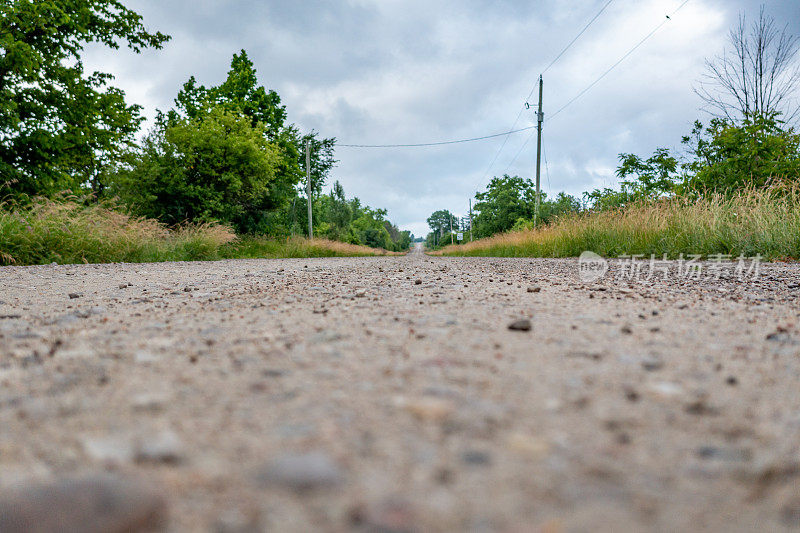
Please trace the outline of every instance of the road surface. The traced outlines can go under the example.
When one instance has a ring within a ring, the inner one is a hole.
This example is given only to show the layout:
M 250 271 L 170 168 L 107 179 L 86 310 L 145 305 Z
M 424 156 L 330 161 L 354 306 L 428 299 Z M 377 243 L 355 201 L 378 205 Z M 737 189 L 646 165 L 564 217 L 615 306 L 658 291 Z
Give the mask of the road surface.
M 577 260 L 431 258 L 416 252 L 404 257 L 21 267 L 0 267 L 0 505 L 21 501 L 36 513 L 42 486 L 100 472 L 144 482 L 164 504 L 152 511 L 169 531 L 575 531 L 780 530 L 800 527 L 800 304 L 800 268 L 795 264 L 762 265 L 757 278 L 717 280 L 711 269 L 690 279 L 669 272 L 651 279 L 630 279 L 620 264 L 597 282 L 580 281 Z M 71 490 L 46 505 L 65 506 L 68 520 L 93 520 L 80 505 L 71 503 Z

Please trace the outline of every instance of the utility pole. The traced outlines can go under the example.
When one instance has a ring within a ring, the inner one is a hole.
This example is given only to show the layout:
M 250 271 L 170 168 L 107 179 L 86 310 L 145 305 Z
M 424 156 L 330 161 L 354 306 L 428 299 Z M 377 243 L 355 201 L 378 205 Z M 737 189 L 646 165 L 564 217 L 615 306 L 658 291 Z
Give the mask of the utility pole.
M 543 79 L 540 74 L 539 85 L 539 97 L 537 117 L 537 156 L 536 179 L 536 197 L 535 208 L 534 225 L 537 227 L 540 215 L 540 187 L 541 165 L 542 130 L 544 115 L 542 110 L 543 104 Z
M 308 233 L 309 239 L 313 239 L 312 205 L 312 190 L 310 166 L 310 139 L 306 139 L 305 147 L 306 149 L 306 174 L 307 182 L 306 186 L 308 209 Z
M 473 224 L 472 217 L 472 208 L 471 199 L 470 197 L 469 204 L 469 211 L 470 231 L 470 241 L 474 240 L 473 239 L 473 227 L 472 229 Z
M 451 241 L 451 245 L 455 244 L 454 243 L 453 231 L 453 227 L 452 223 L 453 219 L 452 213 L 449 217 L 450 221 L 450 227 Z

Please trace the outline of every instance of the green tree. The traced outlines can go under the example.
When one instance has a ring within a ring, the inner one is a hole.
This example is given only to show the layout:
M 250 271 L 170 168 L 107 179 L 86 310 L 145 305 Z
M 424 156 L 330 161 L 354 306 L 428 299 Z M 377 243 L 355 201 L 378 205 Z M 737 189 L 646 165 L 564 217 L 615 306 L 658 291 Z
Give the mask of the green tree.
M 688 175 L 683 186 L 689 190 L 712 189 L 721 192 L 729 192 L 748 186 L 765 187 L 774 179 L 800 180 L 800 136 L 791 128 L 785 128 L 774 113 L 770 116 L 758 115 L 749 116 L 738 126 L 721 119 L 713 119 L 707 128 L 697 121 L 691 135 L 684 137 L 683 142 L 688 146 L 693 159 L 685 165 Z
M 477 237 L 485 237 L 512 229 L 519 219 L 529 220 L 533 218 L 535 207 L 536 190 L 535 185 L 530 179 L 526 179 L 516 176 L 512 177 L 505 175 L 501 177 L 494 177 L 487 187 L 486 191 L 477 193 L 475 197 L 477 201 L 474 209 L 479 213 L 474 218 L 474 231 Z
M 77 190 L 88 182 L 96 192 L 102 192 L 104 171 L 133 140 L 141 121 L 139 105 L 126 105 L 123 92 L 108 85 L 112 75 L 97 72 L 86 75 L 80 58 L 86 44 L 99 43 L 116 50 L 123 44 L 137 53 L 148 47 L 159 48 L 169 39 L 164 34 L 147 32 L 140 16 L 116 0 L 14 0 L 0 3 L 0 176 L 3 184 L 18 198 L 34 195 L 49 195 L 65 189 Z
M 348 235 L 353 216 L 350 206 L 347 201 L 343 187 L 338 181 L 336 181 L 330 194 L 330 203 L 329 218 L 331 226 L 334 230 L 331 236 L 334 240 L 348 240 Z
M 234 54 L 226 80 L 218 86 L 210 87 L 199 85 L 195 77 L 191 77 L 184 85 L 175 100 L 175 108 L 166 115 L 169 122 L 181 118 L 202 118 L 210 108 L 222 107 L 250 118 L 254 127 L 261 123 L 267 139 L 279 147 L 283 155 L 278 165 L 276 191 L 281 193 L 285 204 L 297 194 L 294 187 L 305 180 L 305 142 L 310 141 L 312 190 L 314 197 L 321 194 L 329 174 L 336 163 L 334 156 L 335 139 L 319 139 L 316 131 L 302 136 L 296 126 L 286 123 L 287 113 L 277 93 L 258 84 L 258 76 L 254 64 L 243 49 L 239 54 Z
M 633 154 L 622 154 L 618 156 L 620 163 L 615 174 L 622 179 L 623 190 L 629 191 L 635 197 L 657 197 L 673 193 L 677 178 L 678 160 L 670 154 L 666 148 L 658 148 L 651 157 L 645 160 Z
M 438 234 L 445 232 L 449 234 L 451 225 L 454 229 L 458 227 L 458 218 L 447 210 L 437 210 L 428 217 L 427 222 L 432 231 Z
M 280 198 L 275 198 L 274 187 L 280 156 L 279 149 L 267 141 L 263 131 L 246 117 L 218 107 L 202 117 L 180 119 L 162 128 L 157 128 L 145 139 L 142 149 L 133 155 L 128 168 L 120 172 L 115 181 L 116 191 L 138 214 L 159 219 L 171 224 L 187 221 L 218 221 L 232 225 L 240 232 L 253 232 L 259 229 L 264 216 L 274 209 Z

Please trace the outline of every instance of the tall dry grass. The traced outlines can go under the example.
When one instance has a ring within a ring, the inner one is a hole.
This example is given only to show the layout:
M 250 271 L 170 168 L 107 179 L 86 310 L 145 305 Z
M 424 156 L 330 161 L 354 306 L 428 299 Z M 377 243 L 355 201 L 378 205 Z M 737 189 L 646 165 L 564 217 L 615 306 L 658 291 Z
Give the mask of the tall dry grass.
M 664 255 L 675 258 L 682 254 L 699 254 L 705 256 L 724 254 L 752 256 L 759 254 L 768 259 L 800 258 L 800 191 L 795 187 L 777 187 L 767 190 L 747 190 L 730 197 L 717 194 L 710 194 L 696 199 L 676 198 L 630 205 L 623 209 L 585 213 L 560 219 L 543 228 L 502 234 L 463 245 L 446 247 L 442 251 L 443 255 L 462 256 L 551 257 L 576 257 L 587 249 L 610 258 L 626 254 Z
M 226 248 L 224 255 L 230 258 L 294 258 L 317 257 L 346 257 L 392 255 L 403 255 L 398 253 L 373 248 L 317 238 L 311 240 L 300 237 L 296 237 L 285 239 L 274 239 L 262 237 L 244 237 Z
M 300 238 L 281 240 L 256 237 L 238 238 L 229 227 L 213 224 L 189 224 L 174 228 L 169 228 L 155 220 L 126 215 L 114 204 L 83 204 L 75 198 L 62 201 L 37 199 L 29 206 L 15 208 L 8 205 L 0 205 L 0 265 L 23 265 L 57 263 L 147 262 L 205 260 L 236 258 L 318 257 L 384 255 L 386 251 L 318 239 L 310 241 Z
M 155 220 L 130 216 L 107 204 L 84 205 L 73 199 L 62 201 L 36 199 L 31 206 L 12 208 L 5 206 L 0 209 L 0 264 L 39 264 L 53 262 L 64 263 L 135 262 L 200 259 L 214 258 L 221 247 L 236 240 L 235 234 L 226 227 L 212 224 L 192 225 L 171 229 Z

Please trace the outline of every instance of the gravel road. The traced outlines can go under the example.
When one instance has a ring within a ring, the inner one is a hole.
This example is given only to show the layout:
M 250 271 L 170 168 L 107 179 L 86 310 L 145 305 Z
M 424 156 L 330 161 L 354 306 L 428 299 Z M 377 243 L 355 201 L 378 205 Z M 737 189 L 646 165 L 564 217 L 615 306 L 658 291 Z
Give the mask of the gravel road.
M 626 280 L 620 264 L 595 284 L 580 281 L 577 260 L 433 258 L 417 253 L 402 257 L 20 267 L 0 267 L 0 511 L 14 532 L 44 514 L 59 513 L 61 524 L 90 524 L 99 511 L 106 531 L 152 527 L 175 531 L 466 531 L 485 532 L 790 530 L 800 528 L 800 267 L 796 264 L 764 264 L 757 279 L 678 278 Z M 116 504 L 99 498 L 109 485 L 120 495 Z

